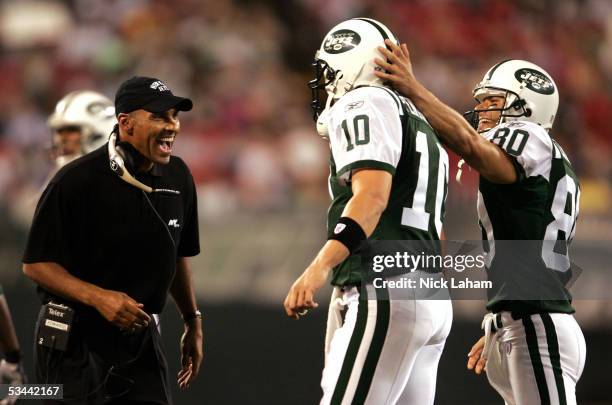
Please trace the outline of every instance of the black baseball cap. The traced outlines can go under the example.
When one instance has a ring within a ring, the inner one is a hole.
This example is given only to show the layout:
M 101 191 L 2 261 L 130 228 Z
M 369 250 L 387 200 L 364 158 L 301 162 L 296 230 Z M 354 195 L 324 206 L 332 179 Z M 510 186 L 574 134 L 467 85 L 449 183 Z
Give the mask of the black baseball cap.
M 121 84 L 115 96 L 115 114 L 128 113 L 140 109 L 155 113 L 160 113 L 175 108 L 180 111 L 188 111 L 192 109 L 193 105 L 191 99 L 175 96 L 163 81 L 155 78 L 139 76 L 134 76 Z

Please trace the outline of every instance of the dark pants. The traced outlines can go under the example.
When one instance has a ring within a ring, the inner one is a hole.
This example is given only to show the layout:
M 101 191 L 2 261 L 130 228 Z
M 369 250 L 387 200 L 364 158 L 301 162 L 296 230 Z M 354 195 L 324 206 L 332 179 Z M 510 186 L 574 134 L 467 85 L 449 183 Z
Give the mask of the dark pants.
M 171 404 L 168 370 L 158 331 L 153 323 L 139 333 L 132 335 L 124 335 L 117 328 L 96 314 L 86 312 L 76 315 L 71 329 L 67 350 L 61 351 L 38 345 L 35 338 L 35 367 L 37 384 L 63 384 L 63 401 L 47 401 L 45 404 L 95 405 L 102 404 L 132 404 L 136 405 L 159 404 Z M 35 331 L 39 330 L 40 316 Z
M 152 402 L 134 401 L 123 399 L 117 399 L 110 402 L 106 402 L 105 405 L 165 405 L 164 403 L 158 402 Z M 66 403 L 62 401 L 48 400 L 43 402 L 43 405 L 63 405 Z

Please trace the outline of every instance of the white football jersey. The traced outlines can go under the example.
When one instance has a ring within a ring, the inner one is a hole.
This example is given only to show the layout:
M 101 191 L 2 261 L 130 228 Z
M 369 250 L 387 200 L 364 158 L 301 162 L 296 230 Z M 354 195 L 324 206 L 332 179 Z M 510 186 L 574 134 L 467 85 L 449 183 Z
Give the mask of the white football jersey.
M 521 174 L 526 178 L 531 177 L 542 176 L 549 181 L 553 154 L 562 155 L 566 160 L 567 158 L 559 146 L 554 143 L 546 130 L 539 125 L 525 121 L 511 121 L 513 122 L 504 123 L 497 126 L 488 131 L 485 135 L 487 139 L 496 144 L 510 155 L 514 157 L 522 170 Z
M 362 87 L 349 92 L 336 102 L 330 109 L 328 127 L 332 153 L 336 164 L 338 176 L 345 180 L 349 180 L 351 169 L 369 167 L 386 170 L 394 174 L 401 155 L 402 145 L 402 125 L 400 121 L 401 110 L 396 95 L 381 87 Z

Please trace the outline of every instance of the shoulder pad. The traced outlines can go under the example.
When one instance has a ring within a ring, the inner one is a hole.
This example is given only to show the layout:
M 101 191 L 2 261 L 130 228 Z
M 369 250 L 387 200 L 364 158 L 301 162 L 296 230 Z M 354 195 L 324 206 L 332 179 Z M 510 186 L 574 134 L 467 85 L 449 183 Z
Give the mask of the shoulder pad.
M 534 123 L 523 121 L 513 121 L 507 123 L 501 124 L 488 131 L 485 135 L 487 139 L 496 144 L 517 161 L 524 170 L 526 177 L 536 176 L 540 175 L 548 179 L 550 174 L 551 162 L 553 155 L 553 142 L 545 129 Z

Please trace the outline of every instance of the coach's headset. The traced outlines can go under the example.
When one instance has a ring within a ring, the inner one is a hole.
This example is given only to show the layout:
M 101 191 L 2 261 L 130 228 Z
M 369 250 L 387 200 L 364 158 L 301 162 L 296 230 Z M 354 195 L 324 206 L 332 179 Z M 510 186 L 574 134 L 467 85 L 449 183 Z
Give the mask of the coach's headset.
M 118 126 L 116 125 L 109 138 L 108 147 L 108 151 L 111 170 L 126 182 L 142 190 L 147 193 L 159 193 L 173 195 L 179 195 L 181 191 L 169 189 L 155 189 L 144 184 L 131 175 L 127 168 L 128 167 L 132 168 L 136 167 L 135 163 L 135 159 L 129 151 L 124 149 L 124 148 L 121 144 L 117 145 L 116 142 L 118 130 Z

